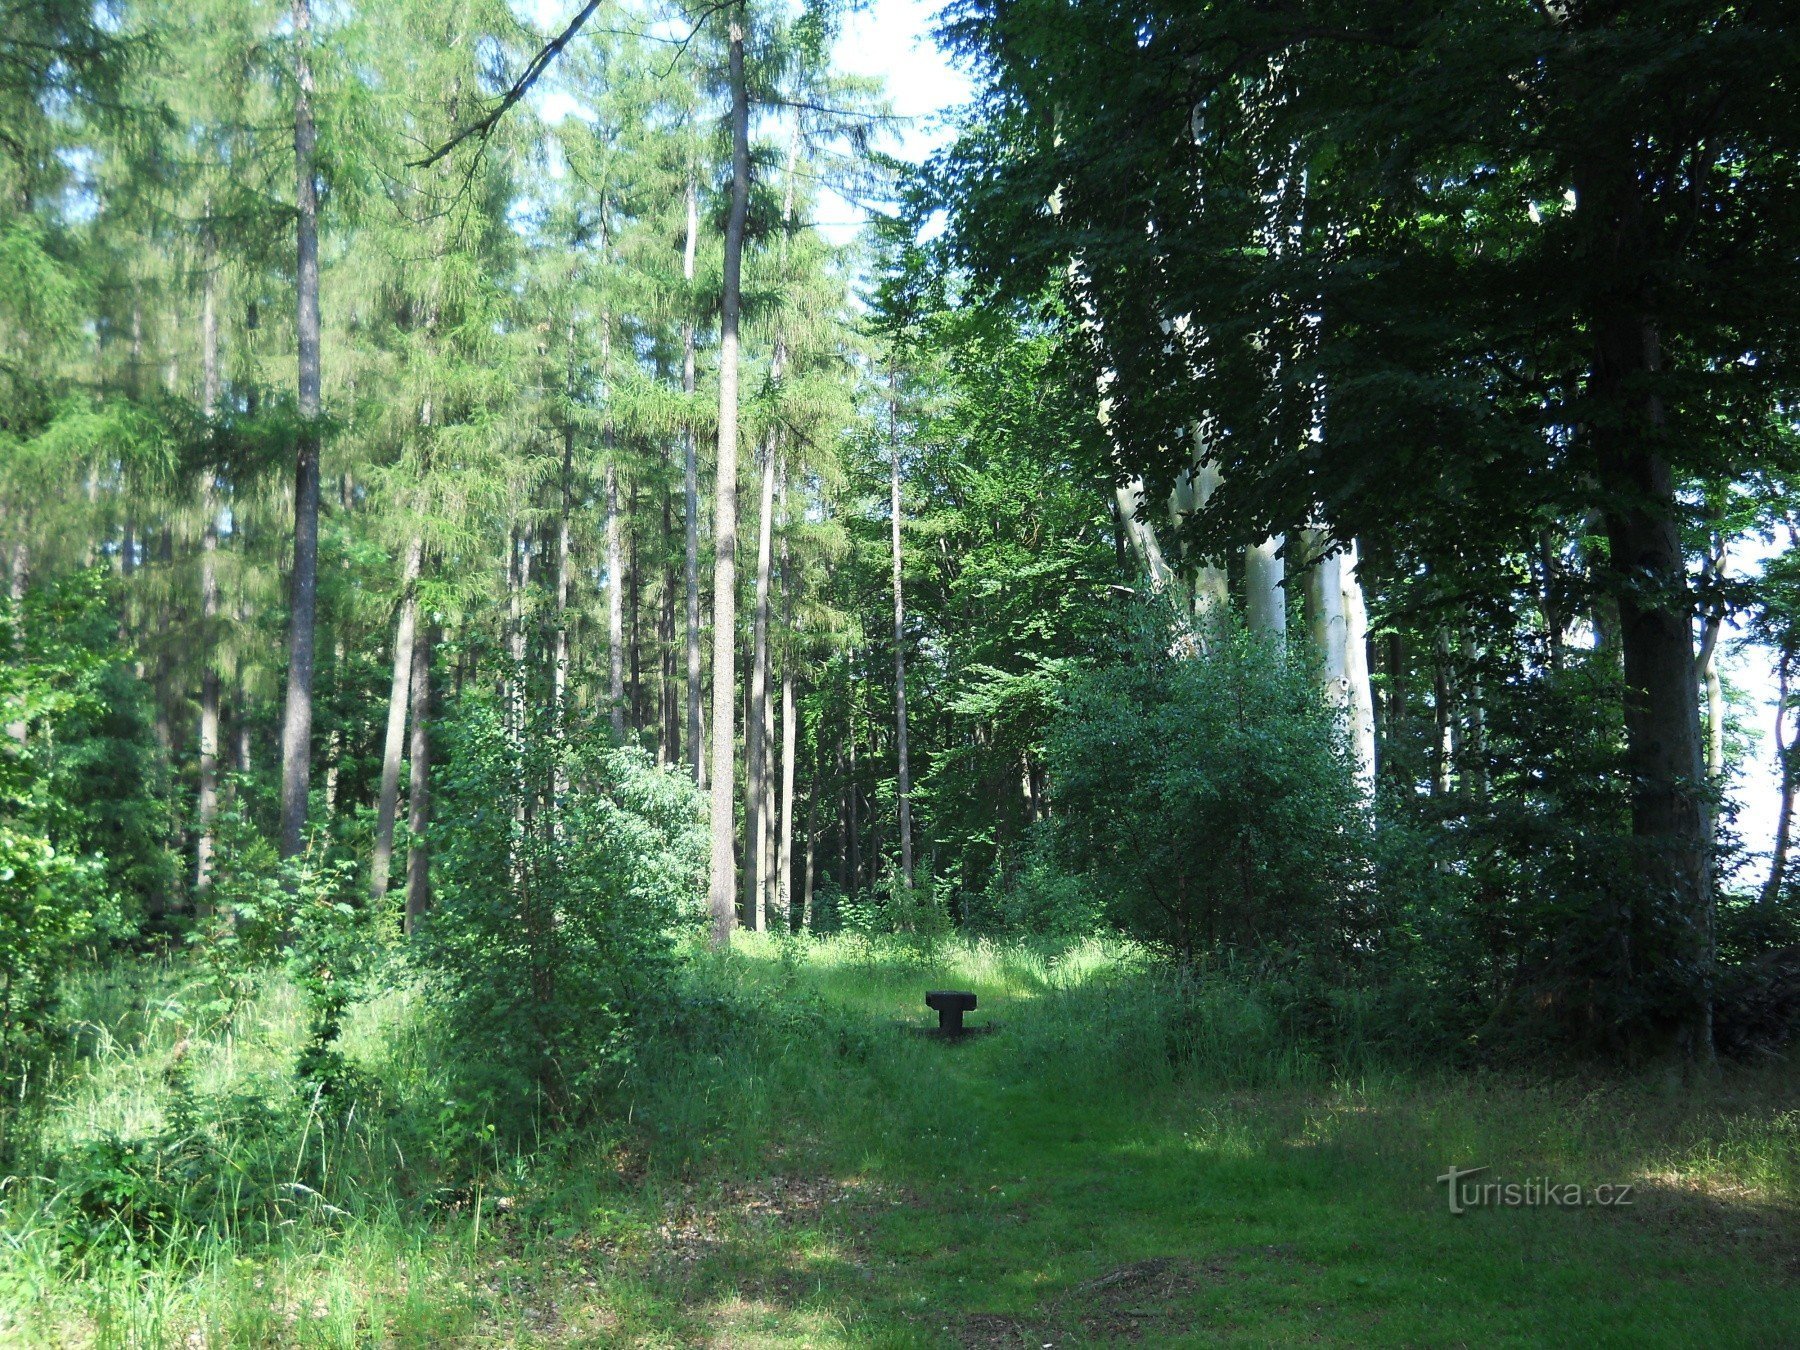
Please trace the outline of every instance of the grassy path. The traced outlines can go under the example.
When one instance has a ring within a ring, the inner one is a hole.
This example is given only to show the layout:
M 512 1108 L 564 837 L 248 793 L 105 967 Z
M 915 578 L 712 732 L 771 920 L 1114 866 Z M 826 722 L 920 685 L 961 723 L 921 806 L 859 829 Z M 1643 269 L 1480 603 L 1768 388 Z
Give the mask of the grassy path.
M 1630 1084 L 1577 1086 L 1482 1079 L 1334 1081 L 1281 1047 L 1253 1004 L 1226 1001 L 1178 1016 L 1167 997 L 1086 949 L 1052 960 L 1024 949 L 946 945 L 934 957 L 841 941 L 785 946 L 750 938 L 693 979 L 694 1022 L 718 1037 L 645 1065 L 627 1122 L 495 1158 L 483 1181 L 446 1202 L 382 1198 L 397 1174 L 414 1195 L 442 1194 L 395 1137 L 371 1135 L 362 1158 L 394 1160 L 390 1179 L 339 1177 L 336 1208 L 297 1197 L 287 1221 L 255 1243 L 185 1242 L 103 1269 L 58 1257 L 59 1231 L 17 1188 L 0 1197 L 0 1344 L 138 1346 L 400 1346 L 1067 1347 L 1083 1345 L 1800 1346 L 1800 1086 L 1787 1071 L 1731 1079 L 1701 1095 Z M 71 1081 L 61 1127 L 71 1141 L 100 1129 L 149 1130 L 180 1025 L 156 1023 L 140 1010 L 117 1021 L 108 1054 Z M 286 1092 L 303 1019 L 292 990 L 273 989 L 224 1041 L 188 1051 L 203 1092 Z M 360 1010 L 346 1049 L 406 1110 L 430 1112 L 437 1098 L 413 1003 L 401 990 Z M 1633 1185 L 1630 1206 L 1493 1208 L 1452 1216 L 1439 1177 L 1448 1165 L 1489 1167 L 1480 1180 Z M 949 1046 L 914 1034 L 926 988 L 973 988 L 998 1032 Z M 1177 1074 L 1167 1048 L 1178 1033 L 1188 1057 Z
M 1059 1346 L 1093 1344 L 1800 1345 L 1800 1240 L 1789 1208 L 1730 1179 L 1773 1166 L 1792 1183 L 1796 1118 L 1746 1100 L 1717 1107 L 1640 1098 L 1627 1089 L 1583 1096 L 1566 1089 L 1391 1085 L 1221 1092 L 1142 1075 L 1115 1037 L 1092 1034 L 1093 1001 L 1058 998 L 1041 970 L 963 954 L 945 966 L 781 965 L 767 948 L 749 946 L 750 978 L 789 997 L 806 990 L 865 1019 L 876 1050 L 870 1083 L 816 1082 L 761 1152 L 710 1174 L 711 1238 L 673 1262 L 653 1258 L 634 1276 L 643 1320 L 615 1331 L 728 1344 Z M 1493 1178 L 1634 1184 L 1633 1204 L 1614 1208 L 1487 1208 L 1452 1217 L 1439 1175 L 1448 1164 L 1490 1165 Z M 975 989 L 999 1033 L 948 1046 L 896 1030 L 895 1018 L 924 1018 L 922 991 L 946 983 Z M 1729 1140 L 1746 1120 L 1761 1122 L 1731 1168 Z

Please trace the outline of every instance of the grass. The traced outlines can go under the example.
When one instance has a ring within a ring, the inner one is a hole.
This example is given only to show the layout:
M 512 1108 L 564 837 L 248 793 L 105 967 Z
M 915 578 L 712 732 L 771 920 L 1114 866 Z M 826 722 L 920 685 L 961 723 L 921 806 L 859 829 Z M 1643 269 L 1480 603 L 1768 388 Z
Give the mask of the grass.
M 416 1345 L 1027 1346 L 1096 1344 L 1767 1345 L 1800 1343 L 1800 1089 L 1784 1066 L 1691 1090 L 1652 1082 L 1404 1075 L 1367 1063 L 1351 1078 L 1287 1044 L 1243 990 L 1203 988 L 1185 1007 L 1115 950 L 948 943 L 928 953 L 847 939 L 804 943 L 745 937 L 729 956 L 698 961 L 695 988 L 767 1014 L 732 1023 L 721 1043 L 653 1053 L 622 1093 L 620 1117 L 579 1137 L 492 1144 L 476 1172 L 452 1170 L 432 1149 L 438 1053 L 415 995 L 399 987 L 357 1010 L 345 1042 L 370 1085 L 348 1125 L 302 1103 L 272 1157 L 250 1105 L 224 1109 L 216 1159 L 241 1173 L 231 1193 L 211 1175 L 177 1182 L 227 1194 L 177 1232 L 84 1248 L 72 1239 L 67 1177 L 10 1179 L 0 1229 L 0 1342 L 33 1345 Z M 176 1054 L 196 1098 L 210 1103 L 282 1099 L 304 1019 L 294 991 L 273 981 L 226 1027 L 205 1028 L 185 1005 L 181 970 L 165 970 L 89 988 L 81 1050 L 54 1084 L 47 1137 L 63 1155 L 108 1132 L 135 1137 L 166 1127 Z M 1478 1208 L 1455 1218 L 1437 1176 L 1449 1165 L 1490 1167 L 1483 1179 L 1634 1186 L 1628 1207 Z M 949 1046 L 914 1034 L 926 987 L 973 988 L 998 1032 Z

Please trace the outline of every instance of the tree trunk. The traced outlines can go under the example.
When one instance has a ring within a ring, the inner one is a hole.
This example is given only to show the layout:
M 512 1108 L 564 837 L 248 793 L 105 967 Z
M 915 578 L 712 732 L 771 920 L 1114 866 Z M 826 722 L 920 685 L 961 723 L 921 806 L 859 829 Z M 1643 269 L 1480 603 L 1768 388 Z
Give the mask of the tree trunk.
M 1761 902 L 1772 905 L 1783 892 L 1790 848 L 1792 822 L 1796 793 L 1796 779 L 1793 747 L 1786 735 L 1793 658 L 1785 651 L 1779 658 L 1777 666 L 1778 691 L 1775 711 L 1774 744 L 1780 776 L 1780 799 L 1769 876 L 1761 892 Z
M 299 436 L 296 461 L 294 554 L 290 586 L 289 662 L 282 734 L 282 774 L 280 798 L 280 853 L 284 859 L 300 853 L 305 829 L 309 781 L 317 580 L 318 517 L 320 502 L 320 432 L 321 390 L 317 202 L 313 157 L 316 137 L 311 105 L 314 88 L 310 62 L 311 0 L 293 0 L 296 86 L 294 135 L 297 191 L 297 344 Z
M 890 371 L 890 524 L 895 686 L 898 830 L 903 884 L 910 890 L 913 883 L 913 860 L 910 797 L 910 775 L 905 678 L 904 615 L 901 473 L 897 421 L 897 377 Z
M 847 834 L 848 882 L 846 892 L 852 896 L 860 890 L 862 881 L 861 852 L 861 829 L 859 820 L 858 801 L 857 747 L 854 720 L 854 706 L 848 721 Z M 850 664 L 853 671 L 855 663 L 853 649 Z
M 817 803 L 819 796 L 819 786 L 816 782 L 809 793 L 807 821 L 805 831 L 804 867 L 801 920 L 801 931 L 811 931 L 814 922 L 813 913 Z
M 737 540 L 737 477 L 739 342 L 742 255 L 749 193 L 748 98 L 744 69 L 745 13 L 741 2 L 729 10 L 729 74 L 732 140 L 732 188 L 724 250 L 719 389 L 718 457 L 715 508 L 712 770 L 711 774 L 709 899 L 714 944 L 728 945 L 736 911 L 734 851 L 733 770 L 735 732 L 735 552 Z
M 1200 557 L 1195 560 L 1192 569 L 1193 612 L 1200 631 L 1210 641 L 1220 636 L 1229 606 L 1229 585 L 1226 569 L 1215 559 Z M 1191 511 L 1196 512 L 1205 506 L 1219 486 L 1221 476 L 1215 465 L 1195 465 L 1186 476 Z
M 559 747 L 566 740 L 568 719 L 568 682 L 570 659 L 570 645 L 568 615 L 572 583 L 571 556 L 571 523 L 574 506 L 573 493 L 574 432 L 566 426 L 563 431 L 563 455 L 560 481 L 555 592 L 555 611 L 556 617 L 552 671 L 552 704 L 554 731 Z M 555 792 L 559 801 L 566 793 L 565 771 L 560 754 L 557 759 Z
M 610 462 L 605 469 L 605 530 L 609 671 L 608 691 L 610 724 L 616 741 L 623 743 L 626 731 L 625 713 L 624 656 L 621 526 L 616 467 Z
M 1678 1010 L 1678 1031 L 1689 1058 L 1712 1062 L 1713 897 L 1692 627 L 1692 602 L 1679 535 L 1674 473 L 1656 446 L 1666 429 L 1660 397 L 1652 391 L 1661 364 L 1660 343 L 1644 297 L 1631 297 L 1598 317 L 1593 402 L 1625 415 L 1596 417 L 1588 429 L 1594 443 L 1601 490 L 1609 504 L 1604 514 L 1611 559 L 1611 592 L 1617 597 L 1625 690 L 1626 762 L 1632 793 L 1633 838 L 1642 846 L 1643 894 L 1673 897 L 1682 917 L 1680 966 L 1693 973 L 1688 1007 Z M 1581 191 L 1583 211 L 1594 210 L 1604 222 L 1612 213 L 1604 196 Z M 1613 227 L 1629 235 L 1631 206 L 1624 206 L 1626 224 Z M 1635 203 L 1636 182 L 1618 189 Z
M 660 655 L 659 708 L 659 763 L 666 766 L 681 763 L 681 727 L 680 686 L 677 676 L 675 638 L 675 614 L 677 582 L 673 548 L 673 517 L 671 495 L 665 485 L 662 495 L 662 543 L 664 566 L 657 638 Z
M 9 596 L 11 601 L 14 644 L 19 650 L 21 662 L 24 658 L 25 627 L 22 606 L 26 595 L 29 575 L 29 546 L 22 537 L 13 543 L 10 554 Z M 8 723 L 6 730 L 9 737 L 21 746 L 26 744 L 28 736 L 28 722 L 20 717 Z
M 780 814 L 781 824 L 776 853 L 776 872 L 777 884 L 775 909 L 784 931 L 791 931 L 793 910 L 792 899 L 792 858 L 794 827 L 795 756 L 797 749 L 797 709 L 794 684 L 793 657 L 791 648 L 782 664 L 782 757 Z
M 628 657 L 629 680 L 628 689 L 629 722 L 634 733 L 641 732 L 645 724 L 642 691 L 641 602 L 641 576 L 639 556 L 638 503 L 638 485 L 634 474 L 629 494 L 626 520 L 630 522 L 627 571 L 628 579 L 628 601 L 630 615 Z
M 686 186 L 686 230 L 683 253 L 683 277 L 689 291 L 687 316 L 682 325 L 683 364 L 682 385 L 691 412 L 683 430 L 684 473 L 685 589 L 685 639 L 687 731 L 692 770 L 696 783 L 704 790 L 707 777 L 702 720 L 702 679 L 699 577 L 699 508 L 696 428 L 691 413 L 696 386 L 695 328 L 692 318 L 692 288 L 695 272 L 698 223 L 697 186 L 691 171 Z
M 1433 748 L 1433 766 L 1432 797 L 1447 797 L 1451 790 L 1457 757 L 1450 641 L 1447 630 L 1439 629 L 1434 642 L 1434 702 L 1435 732 Z
M 434 624 L 424 623 L 415 626 L 410 682 L 409 811 L 404 930 L 410 936 L 430 906 L 429 865 L 430 773 L 431 659 L 437 636 Z
M 1159 594 L 1168 589 L 1175 579 L 1168 565 L 1152 524 L 1143 517 L 1145 490 L 1141 479 L 1133 478 L 1126 483 L 1115 487 L 1115 504 L 1120 525 L 1140 566 L 1149 578 L 1153 592 Z
M 201 556 L 202 631 L 200 636 L 202 668 L 198 742 L 198 784 L 195 889 L 196 913 L 208 914 L 217 816 L 220 713 L 220 681 L 217 652 L 220 599 L 217 571 L 218 525 L 214 474 L 210 467 L 206 471 L 201 508 L 204 515 Z M 216 292 L 216 246 L 207 199 L 206 211 L 209 218 L 203 232 L 201 327 L 202 412 L 208 422 L 216 415 L 220 386 Z
M 1369 662 L 1368 622 L 1365 595 L 1359 576 L 1360 555 L 1353 541 L 1344 556 L 1344 564 L 1341 570 L 1341 604 L 1345 619 L 1345 675 L 1347 682 L 1347 707 L 1352 745 L 1358 777 L 1365 800 L 1373 800 L 1376 768 L 1376 735 L 1374 702 Z
M 396 621 L 390 694 L 385 733 L 370 884 L 371 902 L 379 904 L 387 892 L 398 804 L 399 778 L 408 715 L 411 668 L 415 658 L 415 635 L 417 616 L 417 589 L 423 558 L 423 539 L 415 535 L 408 547 L 403 570 L 401 594 Z
M 767 718 L 769 681 L 769 624 L 774 492 L 776 453 L 772 435 L 763 447 L 761 480 L 759 529 L 754 594 L 752 661 L 746 731 L 745 847 L 744 878 L 747 922 L 756 930 L 764 928 L 763 879 L 764 800 L 767 794 Z
M 1282 554 L 1284 539 L 1280 536 L 1274 536 L 1247 548 L 1245 554 L 1245 609 L 1247 625 L 1251 633 L 1280 647 L 1285 645 L 1287 621 L 1287 594 L 1285 586 L 1285 560 Z

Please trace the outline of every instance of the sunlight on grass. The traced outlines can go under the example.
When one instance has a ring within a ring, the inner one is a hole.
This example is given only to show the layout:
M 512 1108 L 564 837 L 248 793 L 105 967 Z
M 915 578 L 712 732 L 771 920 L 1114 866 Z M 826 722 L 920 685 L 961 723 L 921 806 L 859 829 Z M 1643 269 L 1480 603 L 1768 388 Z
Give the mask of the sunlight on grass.
M 1800 1337 L 1791 1288 L 1800 1182 L 1800 1114 L 1787 1076 L 1740 1073 L 1714 1091 L 1407 1073 L 1373 1061 L 1347 1071 L 1291 1044 L 1254 994 L 1224 979 L 1178 984 L 1126 947 L 745 937 L 726 955 L 698 953 L 681 997 L 725 1022 L 714 1041 L 649 1045 L 613 1116 L 581 1136 L 487 1145 L 474 1172 L 447 1171 L 433 1138 L 444 1094 L 442 1036 L 415 986 L 398 977 L 354 1010 L 341 1040 L 359 1084 L 349 1111 L 295 1099 L 292 1072 L 306 1013 L 294 989 L 271 977 L 228 1020 L 209 1016 L 180 966 L 86 988 L 79 1052 L 61 1063 L 44 1126 L 44 1170 L 7 1180 L 0 1230 L 0 1341 L 29 1345 L 921 1345 L 1140 1338 L 1149 1342 L 1565 1339 L 1707 1328 L 1716 1341 L 1775 1343 Z M 1452 1220 L 1436 1177 L 1446 1165 L 1489 1166 L 1498 1176 L 1638 1184 L 1642 1201 L 1618 1214 L 1490 1212 Z M 921 995 L 940 984 L 975 990 L 1001 1032 L 952 1047 L 902 1030 L 929 1020 Z M 212 1141 L 210 1153 L 86 1154 L 109 1139 L 149 1141 L 185 1110 Z M 93 1168 L 107 1166 L 169 1216 L 103 1221 Z M 1607 1323 L 1601 1289 L 1638 1299 L 1643 1311 Z M 1454 1288 L 1452 1321 L 1421 1320 Z

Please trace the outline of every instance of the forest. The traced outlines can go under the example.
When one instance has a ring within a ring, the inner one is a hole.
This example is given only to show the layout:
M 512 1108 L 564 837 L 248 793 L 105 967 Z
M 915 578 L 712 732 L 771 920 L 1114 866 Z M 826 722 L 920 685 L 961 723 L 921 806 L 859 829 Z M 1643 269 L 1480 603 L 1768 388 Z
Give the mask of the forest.
M 0 0 L 0 1317 L 0 1343 L 30 1346 L 1468 1344 L 1770 1345 L 1800 1343 L 1800 860 L 1800 31 L 1790 6 L 1758 0 L 1137 0 Z M 968 88 L 928 141 L 896 107 L 911 65 L 866 34 L 891 20 Z M 968 992 L 970 1035 L 935 1035 L 929 990 Z

